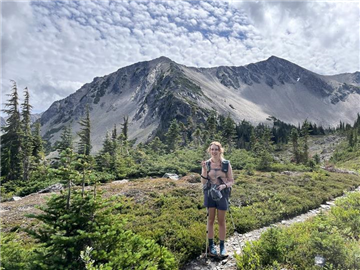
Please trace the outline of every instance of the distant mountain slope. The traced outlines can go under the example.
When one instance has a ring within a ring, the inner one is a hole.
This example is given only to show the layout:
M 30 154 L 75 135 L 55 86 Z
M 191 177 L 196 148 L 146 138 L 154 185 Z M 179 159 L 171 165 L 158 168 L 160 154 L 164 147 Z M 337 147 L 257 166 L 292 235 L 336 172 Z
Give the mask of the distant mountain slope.
M 6 125 L 6 118 L 2 117 L 0 117 L 0 127 L 2 127 Z
M 34 122 L 40 118 L 42 113 L 37 113 L 39 114 L 31 114 L 30 118 L 30 122 L 31 124 L 36 123 Z M 1 117 L 0 115 L 0 128 L 4 127 L 6 125 L 6 121 L 7 117 Z M 2 130 L 0 130 L 0 134 L 2 134 Z
M 203 122 L 212 109 L 223 115 L 230 114 L 235 121 L 248 120 L 254 123 L 265 122 L 269 115 L 290 123 L 297 124 L 307 119 L 327 127 L 337 125 L 340 121 L 352 123 L 360 109 L 360 77 L 359 72 L 352 74 L 341 74 L 333 76 L 322 76 L 307 70 L 286 60 L 272 56 L 268 60 L 237 67 L 194 68 L 178 64 L 165 57 L 138 63 L 120 69 L 113 73 L 103 77 L 97 77 L 90 83 L 86 84 L 67 98 L 54 102 L 41 117 L 43 135 L 52 142 L 58 140 L 64 125 L 71 125 L 74 133 L 79 130 L 78 122 L 84 115 L 86 105 L 89 103 L 92 127 L 93 152 L 99 151 L 107 131 L 112 129 L 115 124 L 119 126 L 123 121 L 123 116 L 130 116 L 129 137 L 143 142 L 154 136 L 158 130 L 166 130 L 171 120 L 175 118 L 185 123 L 190 116 L 196 123 Z

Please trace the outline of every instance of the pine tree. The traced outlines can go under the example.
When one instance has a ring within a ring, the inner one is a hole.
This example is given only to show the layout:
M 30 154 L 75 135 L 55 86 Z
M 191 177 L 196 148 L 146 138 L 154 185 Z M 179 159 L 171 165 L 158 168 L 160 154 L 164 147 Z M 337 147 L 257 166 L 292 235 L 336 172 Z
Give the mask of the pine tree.
M 216 113 L 215 111 L 211 111 L 211 112 L 206 121 L 205 126 L 207 136 L 206 140 L 207 139 L 213 140 L 215 136 L 217 126 Z
M 33 154 L 32 154 L 35 159 L 35 163 L 40 163 L 40 161 L 44 159 L 45 154 L 44 153 L 43 141 L 41 135 L 41 125 L 39 121 L 38 121 L 36 122 L 35 123 L 35 129 L 33 133 Z
M 299 145 L 299 141 L 298 143 L 299 136 L 298 132 L 296 128 L 293 128 L 290 135 L 291 137 L 292 146 L 294 158 L 295 161 L 298 165 L 300 162 L 300 158 Z
M 128 120 L 128 116 L 124 117 L 124 123 L 120 125 L 122 125 L 122 133 L 124 137 L 124 140 L 128 140 L 128 124 L 129 124 Z
M 190 116 L 188 116 L 187 120 L 187 124 L 188 136 L 190 136 L 195 130 L 195 124 L 192 117 Z
M 229 114 L 224 121 L 224 123 L 222 127 L 222 135 L 224 139 L 225 140 L 229 150 L 230 153 L 231 151 L 233 146 L 236 133 L 236 126 L 235 122 L 231 119 L 230 114 Z
M 112 145 L 111 149 L 110 154 L 113 158 L 114 160 L 116 159 L 116 155 L 118 147 L 118 143 L 117 128 L 115 123 L 112 131 L 111 134 L 111 141 Z
M 23 174 L 23 178 L 24 182 L 29 180 L 30 168 L 30 159 L 32 155 L 33 149 L 33 141 L 30 124 L 31 110 L 32 106 L 30 105 L 29 98 L 29 93 L 28 88 L 25 88 L 24 93 L 24 101 L 21 105 L 22 107 L 22 118 L 21 122 L 22 132 L 23 137 L 22 138 L 22 144 Z
M 348 141 L 348 145 L 351 149 L 352 148 L 355 146 L 355 140 L 354 135 L 356 134 L 355 130 L 351 130 L 353 129 L 349 130 L 347 133 L 349 134 L 347 135 Z
M 181 139 L 180 132 L 180 128 L 175 118 L 171 123 L 167 133 L 165 134 L 167 146 L 169 151 L 173 151 L 177 149 L 179 145 Z
M 112 140 L 111 142 L 109 132 L 107 132 L 105 138 L 103 142 L 103 150 L 102 148 L 101 153 L 106 154 L 104 153 L 109 153 L 109 155 L 112 150 Z
M 151 149 L 152 153 L 156 153 L 157 155 L 162 154 L 163 154 L 165 147 L 164 145 L 159 138 L 160 137 L 155 137 L 149 144 L 149 148 Z
M 253 129 L 251 129 L 250 138 L 250 145 L 249 149 L 253 151 L 254 151 L 256 143 L 257 143 L 257 139 L 255 134 L 255 130 Z
M 203 143 L 201 137 L 202 137 L 202 133 L 200 128 L 195 128 L 197 129 L 193 132 L 192 137 L 194 141 L 196 146 L 200 146 Z
M 188 130 L 184 123 L 180 122 L 179 125 L 180 130 L 182 139 L 182 145 L 186 145 L 188 144 L 188 140 L 187 135 Z
M 22 140 L 21 121 L 20 114 L 18 106 L 19 102 L 17 88 L 16 84 L 13 80 L 12 93 L 7 96 L 11 97 L 5 105 L 6 109 L 2 110 L 8 115 L 6 122 L 6 126 L 2 128 L 4 133 L 1 137 L 1 166 L 2 176 L 5 176 L 5 180 L 18 180 L 22 179 L 23 175 L 22 148 Z
M 91 147 L 91 126 L 90 117 L 89 108 L 87 105 L 86 110 L 86 114 L 85 118 L 81 119 L 79 123 L 82 128 L 78 134 L 80 138 L 79 147 L 78 152 L 79 154 L 90 155 Z
M 33 269 L 68 269 L 79 270 L 86 269 L 84 261 L 80 259 L 81 252 L 91 247 L 94 251 L 91 257 L 94 268 L 102 264 L 106 267 L 100 269 L 176 269 L 175 259 L 167 249 L 159 246 L 152 240 L 146 240 L 130 231 L 125 230 L 124 222 L 116 210 L 117 207 L 122 207 L 121 202 L 116 203 L 108 199 L 102 199 L 101 195 L 91 191 L 86 191 L 83 196 L 79 191 L 74 191 L 71 200 L 70 207 L 67 207 L 67 195 L 63 193 L 52 197 L 45 206 L 41 206 L 42 213 L 28 216 L 42 222 L 38 227 L 27 228 L 27 232 L 35 239 L 42 244 L 43 248 L 38 250 L 38 258 L 32 262 Z
M 58 147 L 58 148 L 60 151 L 65 150 L 68 148 L 71 149 L 73 149 L 73 142 L 71 126 L 69 125 L 68 125 L 63 128 L 63 131 L 60 137 L 60 141 Z
M 302 159 L 303 164 L 307 164 L 309 158 L 309 154 L 308 150 L 309 150 L 308 140 L 310 132 L 311 132 L 309 123 L 306 119 L 303 123 L 301 130 L 302 140 L 302 148 L 303 148 L 302 152 L 302 156 L 301 161 Z

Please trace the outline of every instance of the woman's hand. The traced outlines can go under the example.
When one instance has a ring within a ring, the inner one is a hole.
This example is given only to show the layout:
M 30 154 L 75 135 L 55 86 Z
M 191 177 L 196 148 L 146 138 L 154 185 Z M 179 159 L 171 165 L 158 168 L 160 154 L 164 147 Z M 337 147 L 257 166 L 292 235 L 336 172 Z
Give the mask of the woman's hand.
M 224 184 L 222 184 L 220 185 L 216 188 L 220 191 L 228 187 Z
M 206 170 L 206 161 L 201 161 L 201 164 L 202 168 Z

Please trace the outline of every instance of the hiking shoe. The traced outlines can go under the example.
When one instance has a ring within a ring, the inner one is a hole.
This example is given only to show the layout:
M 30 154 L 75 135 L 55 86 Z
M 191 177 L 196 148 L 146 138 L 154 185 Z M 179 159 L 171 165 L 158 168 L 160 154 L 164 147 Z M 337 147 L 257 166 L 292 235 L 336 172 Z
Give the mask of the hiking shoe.
M 209 255 L 212 256 L 217 256 L 217 252 L 214 244 L 213 244 L 209 246 Z
M 225 257 L 227 257 L 228 256 L 225 248 L 225 244 L 224 243 L 220 243 L 220 256 Z

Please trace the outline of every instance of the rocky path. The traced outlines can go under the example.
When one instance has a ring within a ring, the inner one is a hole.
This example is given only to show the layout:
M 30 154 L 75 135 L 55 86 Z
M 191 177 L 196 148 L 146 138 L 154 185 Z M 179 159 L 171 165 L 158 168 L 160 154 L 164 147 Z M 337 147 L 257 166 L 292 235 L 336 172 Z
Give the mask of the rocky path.
M 321 212 L 325 212 L 329 210 L 334 204 L 335 199 L 330 201 L 329 201 L 319 207 L 319 208 L 311 210 L 306 213 L 300 215 L 288 220 L 284 220 L 266 227 L 261 228 L 244 234 L 235 234 L 226 240 L 226 245 L 229 256 L 226 260 L 219 261 L 209 258 L 207 259 L 203 257 L 203 255 L 185 265 L 181 270 L 233 270 L 237 269 L 236 266 L 236 261 L 234 257 L 234 253 L 241 254 L 241 249 L 247 241 L 254 241 L 259 239 L 261 234 L 270 228 L 276 226 L 281 227 L 285 227 L 289 226 L 294 223 L 303 222 L 308 219 L 317 215 Z M 351 192 L 360 192 L 360 187 L 359 187 Z M 231 219 L 230 215 L 228 215 L 227 219 Z M 239 243 L 242 247 L 240 249 Z M 340 197 L 347 196 L 344 195 Z

